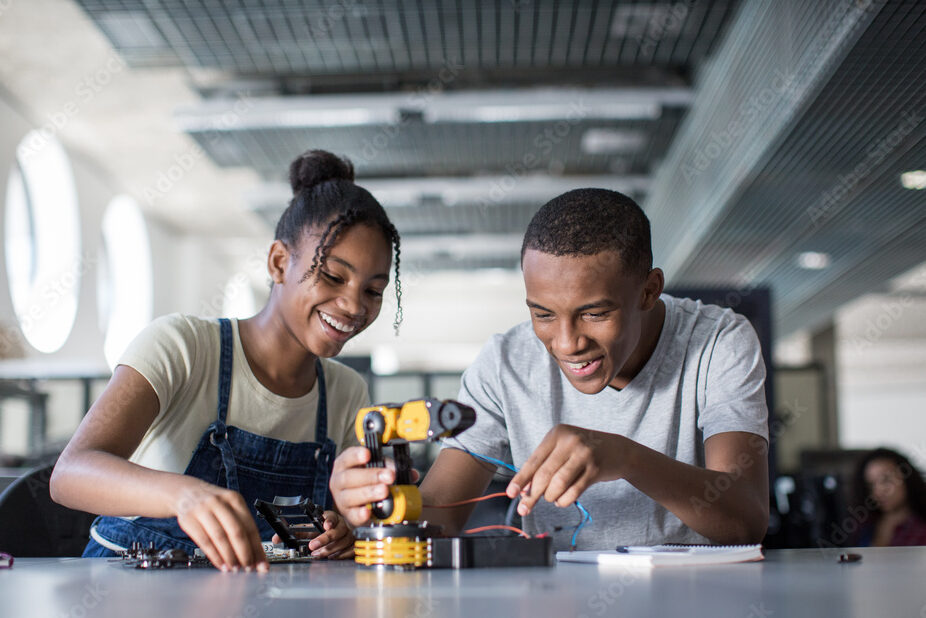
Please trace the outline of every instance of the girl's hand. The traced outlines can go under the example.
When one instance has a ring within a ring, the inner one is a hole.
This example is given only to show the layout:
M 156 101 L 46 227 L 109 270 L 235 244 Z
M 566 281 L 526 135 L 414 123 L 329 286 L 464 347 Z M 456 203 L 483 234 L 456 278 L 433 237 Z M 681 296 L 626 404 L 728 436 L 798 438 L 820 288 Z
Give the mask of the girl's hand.
M 390 494 L 390 487 L 395 481 L 395 467 L 393 459 L 386 459 L 386 468 L 367 468 L 366 464 L 370 461 L 371 453 L 366 447 L 354 446 L 344 450 L 335 460 L 329 486 L 337 509 L 352 526 L 357 527 L 365 525 L 371 520 L 370 504 L 387 498 Z M 419 476 L 417 471 L 412 470 L 412 482 L 418 481 Z
M 224 571 L 255 568 L 260 571 L 267 571 L 269 567 L 265 553 L 262 548 L 257 526 L 241 494 L 189 477 L 183 478 L 190 481 L 182 489 L 174 504 L 174 510 L 180 527 L 205 554 L 216 567 Z
M 333 511 L 324 511 L 324 523 L 325 533 L 321 534 L 310 525 L 302 524 L 292 527 L 292 532 L 296 538 L 307 539 L 313 539 L 308 545 L 313 557 L 345 559 L 353 557 L 354 553 L 353 547 L 354 537 L 346 521 Z M 282 542 L 280 538 L 276 533 L 271 540 L 274 544 Z
M 346 521 L 334 511 L 324 511 L 324 526 L 326 532 L 315 537 L 309 544 L 309 548 L 313 556 L 321 558 L 335 558 L 339 559 L 350 558 L 354 557 L 354 537 Z

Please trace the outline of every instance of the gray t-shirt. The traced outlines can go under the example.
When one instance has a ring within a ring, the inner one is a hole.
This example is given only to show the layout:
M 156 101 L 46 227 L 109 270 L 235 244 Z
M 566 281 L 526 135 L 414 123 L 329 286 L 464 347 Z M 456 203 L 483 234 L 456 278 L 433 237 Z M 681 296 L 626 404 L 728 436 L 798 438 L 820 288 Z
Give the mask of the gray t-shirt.
M 764 390 L 765 368 L 756 332 L 744 317 L 728 309 L 663 295 L 666 311 L 665 323 L 655 350 L 643 369 L 621 390 L 610 387 L 592 396 L 573 388 L 533 331 L 530 322 L 522 323 L 503 334 L 493 336 L 463 376 L 459 400 L 476 408 L 477 423 L 457 438 L 468 450 L 521 466 L 553 426 L 563 423 L 621 435 L 683 462 L 704 467 L 704 440 L 718 433 L 736 431 L 755 433 L 768 440 L 767 407 Z M 671 543 L 708 543 L 708 539 L 687 527 L 672 513 L 624 480 L 593 484 L 579 498 L 594 520 L 582 529 L 577 539 L 578 549 L 607 549 L 619 545 Z M 529 534 L 553 533 L 555 549 L 567 549 L 580 515 L 576 507 L 559 508 L 541 499 L 523 524 Z M 453 448 L 457 443 L 450 439 L 444 446 Z

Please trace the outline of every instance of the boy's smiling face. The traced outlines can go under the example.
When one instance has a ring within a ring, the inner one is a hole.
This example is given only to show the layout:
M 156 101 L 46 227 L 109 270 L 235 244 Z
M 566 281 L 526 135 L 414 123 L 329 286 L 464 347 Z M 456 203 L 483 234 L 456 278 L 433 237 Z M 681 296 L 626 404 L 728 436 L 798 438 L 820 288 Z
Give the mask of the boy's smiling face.
M 612 250 L 588 256 L 558 256 L 529 249 L 524 252 L 522 265 L 533 329 L 571 384 L 579 391 L 588 394 L 598 393 L 610 385 L 623 388 L 625 381 L 617 379 L 640 344 L 645 325 L 646 314 L 654 307 L 662 288 L 662 271 L 654 270 L 647 274 L 626 271 L 618 254 Z

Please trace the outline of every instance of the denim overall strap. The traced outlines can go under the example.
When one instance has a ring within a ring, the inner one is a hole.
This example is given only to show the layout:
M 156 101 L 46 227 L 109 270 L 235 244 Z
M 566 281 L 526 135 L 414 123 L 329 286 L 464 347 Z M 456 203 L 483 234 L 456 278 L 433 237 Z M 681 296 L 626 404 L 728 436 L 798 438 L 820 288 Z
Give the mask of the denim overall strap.
M 318 398 L 316 418 L 316 442 L 320 447 L 315 454 L 317 465 L 313 486 L 312 501 L 319 505 L 331 505 L 328 486 L 332 461 L 336 451 L 336 445 L 327 438 L 327 408 L 326 387 L 323 367 L 320 359 L 316 359 L 316 380 L 318 387 Z
M 317 358 L 315 363 L 316 373 L 316 378 L 319 389 L 318 395 L 315 440 L 318 443 L 324 443 L 327 438 L 327 415 L 326 386 L 323 367 L 321 361 Z
M 219 319 L 221 331 L 220 366 L 218 393 L 218 400 L 217 419 L 209 426 L 210 438 L 210 443 L 219 449 L 226 477 L 226 487 L 235 491 L 239 489 L 237 473 L 237 466 L 231 445 L 228 440 L 228 433 L 226 423 L 232 373 L 233 355 L 233 335 L 230 321 L 226 318 Z

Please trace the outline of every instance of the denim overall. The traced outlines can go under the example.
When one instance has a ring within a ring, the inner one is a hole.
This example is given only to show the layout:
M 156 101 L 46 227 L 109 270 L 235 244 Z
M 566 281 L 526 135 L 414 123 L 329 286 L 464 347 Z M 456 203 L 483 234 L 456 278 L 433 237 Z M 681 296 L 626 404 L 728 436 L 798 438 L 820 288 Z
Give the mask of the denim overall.
M 268 542 L 274 533 L 262 518 L 257 517 L 253 504 L 256 498 L 270 501 L 276 496 L 306 496 L 327 510 L 332 508 L 333 500 L 328 487 L 337 445 L 327 437 L 327 417 L 325 381 L 321 362 L 316 360 L 317 383 L 319 388 L 315 442 L 296 443 L 264 437 L 226 424 L 227 412 L 232 373 L 233 341 L 231 323 L 226 319 L 220 319 L 221 343 L 218 410 L 216 419 L 203 434 L 184 473 L 219 486 L 235 490 L 242 494 L 257 523 L 261 539 Z M 96 533 L 117 546 L 128 548 L 134 540 L 146 545 L 151 541 L 158 549 L 179 548 L 191 553 L 196 547 L 179 526 L 176 518 L 158 518 L 140 517 L 133 520 L 101 515 L 93 523 Z M 83 557 L 98 557 L 115 556 L 115 552 L 91 538 L 84 552 Z

